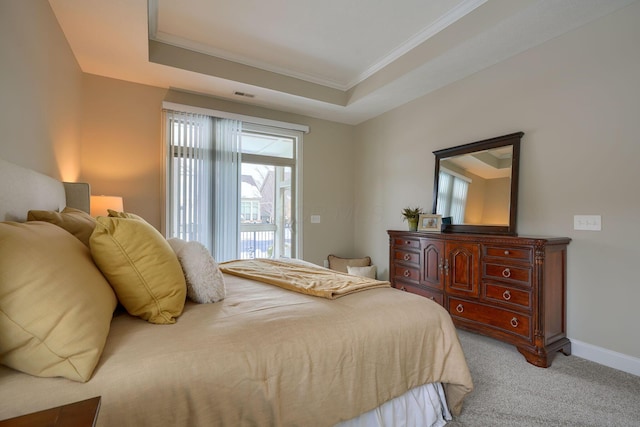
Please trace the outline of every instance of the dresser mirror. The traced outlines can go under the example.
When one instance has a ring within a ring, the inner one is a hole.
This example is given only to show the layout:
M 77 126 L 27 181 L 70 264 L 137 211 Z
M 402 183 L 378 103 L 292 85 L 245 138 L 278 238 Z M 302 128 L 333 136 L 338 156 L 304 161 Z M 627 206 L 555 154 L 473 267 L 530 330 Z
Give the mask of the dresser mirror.
M 443 215 L 443 232 L 516 235 L 516 230 L 520 144 L 523 133 L 519 132 L 498 137 L 440 150 L 434 151 L 435 159 L 435 169 L 433 203 L 433 213 Z

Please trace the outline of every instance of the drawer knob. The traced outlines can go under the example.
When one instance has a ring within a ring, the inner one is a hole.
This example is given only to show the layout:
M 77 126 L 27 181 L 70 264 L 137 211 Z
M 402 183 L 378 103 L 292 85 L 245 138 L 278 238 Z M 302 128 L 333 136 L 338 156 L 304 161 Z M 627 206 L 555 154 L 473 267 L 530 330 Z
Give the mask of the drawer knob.
M 458 313 L 462 313 L 464 310 L 464 308 L 462 304 L 458 304 L 456 308 L 456 310 Z
M 504 255 L 509 255 L 510 254 L 509 250 L 505 250 L 504 253 Z
M 410 277 L 411 273 L 410 270 L 405 270 L 403 274 L 405 278 L 406 277 Z
M 411 243 L 411 241 L 405 241 L 405 245 L 410 245 Z
M 502 276 L 506 278 L 509 278 L 511 276 L 511 272 L 509 268 L 505 268 L 502 272 Z
M 505 290 L 503 294 L 502 295 L 505 300 L 508 301 L 511 299 L 511 295 L 509 290 Z
M 517 318 L 515 317 L 513 317 L 510 322 L 511 326 L 515 328 L 518 327 L 519 323 Z
M 405 254 L 404 257 L 403 257 L 405 261 L 407 261 L 411 259 L 411 255 L 409 254 Z

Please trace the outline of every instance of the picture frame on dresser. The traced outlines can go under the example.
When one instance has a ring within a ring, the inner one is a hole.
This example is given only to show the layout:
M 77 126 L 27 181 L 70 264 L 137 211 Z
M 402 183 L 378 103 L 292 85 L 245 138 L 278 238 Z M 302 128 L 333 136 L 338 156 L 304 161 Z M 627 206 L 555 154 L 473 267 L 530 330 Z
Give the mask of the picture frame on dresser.
M 419 218 L 417 231 L 424 232 L 440 232 L 442 225 L 442 216 L 438 214 L 420 214 Z

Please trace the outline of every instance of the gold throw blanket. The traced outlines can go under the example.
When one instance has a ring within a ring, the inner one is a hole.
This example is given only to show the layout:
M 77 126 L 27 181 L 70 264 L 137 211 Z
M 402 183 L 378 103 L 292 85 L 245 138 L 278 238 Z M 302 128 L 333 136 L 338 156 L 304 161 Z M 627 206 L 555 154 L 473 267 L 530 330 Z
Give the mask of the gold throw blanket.
M 305 264 L 293 262 L 286 262 L 267 259 L 253 259 L 249 260 L 235 260 L 222 263 L 218 266 L 225 273 L 255 280 L 280 287 L 289 290 L 309 295 L 331 299 L 335 299 L 345 295 L 369 289 L 385 287 L 390 287 L 390 283 L 386 281 L 380 281 L 369 278 L 351 275 Z

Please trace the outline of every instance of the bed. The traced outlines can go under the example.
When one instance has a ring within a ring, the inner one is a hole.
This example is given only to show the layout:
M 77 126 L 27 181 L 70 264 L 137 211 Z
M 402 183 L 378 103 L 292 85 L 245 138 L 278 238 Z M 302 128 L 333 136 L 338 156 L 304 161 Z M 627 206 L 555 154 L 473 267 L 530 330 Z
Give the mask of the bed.
M 6 348 L 5 342 L 14 339 L 8 297 L 16 286 L 9 275 L 14 263 L 5 260 L 0 280 L 0 420 L 101 395 L 97 426 L 302 426 L 443 425 L 461 411 L 464 398 L 474 386 L 454 327 L 446 310 L 429 300 L 383 286 L 331 298 L 313 296 L 232 274 L 223 274 L 226 294 L 221 301 L 202 305 L 187 299 L 173 323 L 155 324 L 122 310 L 104 293 L 78 303 L 59 315 L 63 322 L 76 310 L 89 309 L 87 324 L 108 316 L 107 325 L 99 324 L 104 337 L 97 355 L 82 351 L 79 357 L 92 357 L 97 361 L 84 377 L 72 379 L 55 374 L 54 368 L 41 368 L 37 376 L 13 369 L 25 361 Z M 47 269 L 47 263 L 67 248 L 55 246 L 66 240 L 51 224 L 26 220 L 28 210 L 59 211 L 74 207 L 88 212 L 89 187 L 84 184 L 67 184 L 0 159 L 0 252 L 35 266 L 38 288 L 29 294 L 37 307 L 39 297 L 48 301 L 45 311 L 55 311 L 57 276 L 74 275 L 76 268 Z M 31 251 L 40 250 L 40 241 L 34 240 L 21 246 L 7 237 L 7 229 L 24 227 L 24 223 L 52 234 L 42 245 L 47 254 L 34 261 Z M 90 252 L 84 245 L 69 241 L 73 251 L 83 254 L 84 269 L 93 268 L 86 258 Z M 77 335 L 86 334 L 82 320 L 77 323 Z M 20 316 L 37 308 L 21 307 Z M 94 286 L 85 279 L 83 287 Z M 62 348 L 73 347 L 71 341 Z

